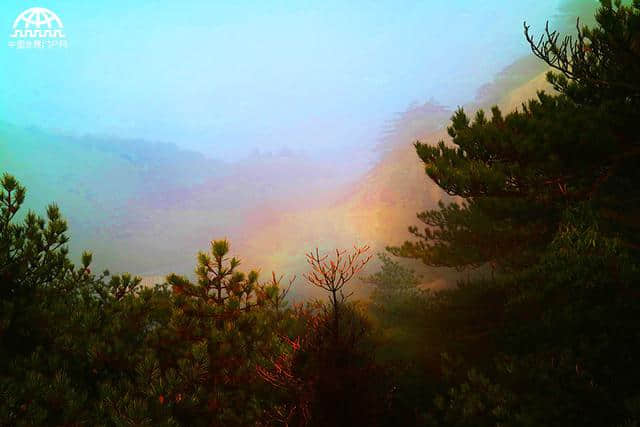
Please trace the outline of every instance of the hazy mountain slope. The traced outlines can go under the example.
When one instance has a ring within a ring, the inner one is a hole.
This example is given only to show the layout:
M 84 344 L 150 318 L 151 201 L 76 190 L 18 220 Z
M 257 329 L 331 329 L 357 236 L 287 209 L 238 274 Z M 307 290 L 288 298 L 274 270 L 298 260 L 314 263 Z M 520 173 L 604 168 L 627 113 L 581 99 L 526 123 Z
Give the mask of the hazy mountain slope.
M 70 221 L 73 253 L 89 248 L 95 252 L 96 266 L 158 276 L 173 271 L 188 274 L 192 271 L 195 253 L 214 238 L 227 237 L 248 266 L 299 274 L 305 269 L 304 253 L 317 246 L 323 249 L 351 246 L 358 243 L 371 245 L 374 252 L 390 244 L 398 244 L 408 237 L 407 226 L 415 223 L 415 212 L 434 207 L 444 195 L 427 178 L 411 144 L 417 139 L 436 142 L 447 137 L 445 128 L 452 111 L 433 103 L 425 103 L 398 115 L 376 145 L 379 161 L 365 173 L 356 158 L 364 153 L 329 153 L 325 156 L 304 155 L 285 150 L 279 153 L 257 153 L 243 161 L 227 164 L 166 144 L 91 137 L 73 137 L 30 129 L 21 129 L 5 124 L 0 125 L 0 163 L 3 169 L 16 175 L 29 188 L 28 206 L 41 211 L 45 204 L 56 200 Z M 542 82 L 541 76 L 518 75 L 517 70 L 531 70 L 516 64 L 483 89 L 481 99 L 497 99 L 506 92 L 502 102 L 512 107 L 535 92 Z M 429 271 L 424 280 L 431 282 L 443 273 Z M 514 81 L 530 81 L 514 89 Z M 305 295 L 307 290 L 301 286 L 298 292 Z
M 0 169 L 16 176 L 28 188 L 27 207 L 42 213 L 47 203 L 55 202 L 60 205 L 70 224 L 72 253 L 78 254 L 83 248 L 90 248 L 96 252 L 98 265 L 120 270 L 136 267 L 136 257 L 130 258 L 132 267 L 119 263 L 120 240 L 144 229 L 145 223 L 138 201 L 143 198 L 151 198 L 163 203 L 169 203 L 169 195 L 178 193 L 210 178 L 221 175 L 227 167 L 221 162 L 208 159 L 197 153 L 181 150 L 171 144 L 166 144 L 91 137 L 75 137 L 34 129 L 23 129 L 0 122 Z M 144 257 L 144 251 L 137 254 L 137 258 Z
M 362 179 L 345 190 L 321 195 L 326 201 L 324 206 L 312 207 L 304 200 L 296 209 L 274 212 L 268 221 L 263 220 L 260 228 L 248 227 L 254 230 L 251 240 L 243 252 L 255 263 L 269 269 L 299 273 L 305 270 L 304 253 L 317 246 L 322 249 L 347 248 L 357 244 L 369 244 L 373 252 L 384 250 L 384 246 L 399 244 L 411 237 L 407 231 L 407 226 L 417 224 L 416 213 L 436 206 L 439 200 L 449 199 L 425 174 L 423 165 L 416 156 L 412 143 L 417 140 L 435 143 L 449 138 L 445 130 L 452 112 L 431 102 L 400 114 L 380 143 L 381 159 Z M 480 107 L 485 108 L 497 103 L 506 111 L 514 109 L 541 89 L 549 89 L 544 78 L 545 68 L 537 65 L 532 71 L 530 58 L 523 58 L 500 74 L 496 80 L 481 90 L 476 101 L 465 108 L 472 111 Z M 430 286 L 442 286 L 454 276 L 449 270 L 422 269 L 423 279 Z M 296 290 L 298 295 L 306 295 L 311 291 L 300 282 Z
M 59 204 L 70 225 L 72 255 L 77 257 L 83 249 L 91 249 L 95 253 L 96 267 L 142 274 L 162 275 L 174 271 L 189 274 L 193 269 L 196 251 L 206 248 L 211 238 L 230 237 L 238 254 L 242 254 L 243 242 L 250 242 L 254 230 L 266 222 L 274 212 L 293 209 L 297 206 L 313 206 L 307 199 L 309 194 L 325 192 L 329 189 L 342 188 L 362 173 L 362 166 L 353 168 L 351 159 L 358 155 L 329 153 L 326 157 L 314 157 L 284 149 L 276 153 L 256 153 L 249 158 L 233 163 L 223 163 L 169 144 L 122 140 L 116 138 L 76 137 L 33 129 L 23 129 L 0 122 L 0 169 L 16 175 L 28 189 L 27 207 L 43 213 L 45 205 L 54 201 Z M 337 161 L 327 161 L 332 155 Z
M 406 227 L 416 223 L 415 213 L 434 207 L 444 196 L 426 176 L 411 144 L 417 139 L 434 143 L 447 137 L 445 130 L 452 111 L 429 101 L 397 115 L 381 138 L 359 151 L 304 154 L 285 149 L 278 153 L 258 153 L 235 163 L 223 163 L 172 145 L 94 137 L 74 137 L 32 129 L 21 129 L 0 122 L 0 169 L 15 174 L 29 189 L 28 205 L 41 211 L 46 202 L 57 201 L 71 224 L 72 250 L 77 255 L 84 247 L 95 251 L 97 266 L 159 277 L 171 271 L 188 274 L 193 270 L 195 253 L 214 238 L 229 237 L 235 253 L 242 257 L 247 267 L 260 267 L 265 271 L 298 274 L 305 270 L 304 253 L 317 246 L 323 249 L 369 244 L 374 252 L 409 238 Z M 543 66 L 535 58 L 526 57 L 509 66 L 491 82 L 480 89 L 475 101 L 464 107 L 469 110 L 499 104 L 509 111 L 535 95 L 536 90 L 545 87 Z M 575 15 L 592 15 L 594 1 L 569 1 L 556 18 L 566 30 L 573 24 Z M 429 284 L 442 285 L 447 272 L 428 270 L 424 279 Z M 372 150 L 376 150 L 379 160 L 366 172 L 362 166 Z M 544 23 L 532 23 L 534 29 L 541 30 Z M 298 294 L 306 294 L 306 287 L 298 287 Z M 304 135 L 298 145 L 304 146 Z
M 445 128 L 452 111 L 432 102 L 411 108 L 396 117 L 375 147 L 380 159 L 366 174 L 354 159 L 365 153 L 330 153 L 325 156 L 304 155 L 286 150 L 276 154 L 259 152 L 240 162 L 225 164 L 171 145 L 93 137 L 72 137 L 44 132 L 34 129 L 20 129 L 4 124 L 0 126 L 0 158 L 3 170 L 16 174 L 29 188 L 29 206 L 38 209 L 53 200 L 60 204 L 71 225 L 72 249 L 76 254 L 87 247 L 96 253 L 97 266 L 159 277 L 171 271 L 190 274 L 195 253 L 214 238 L 228 237 L 247 266 L 299 275 L 305 268 L 304 253 L 318 245 L 322 250 L 368 243 L 374 252 L 409 238 L 407 226 L 416 223 L 415 213 L 435 206 L 445 196 L 426 176 L 411 144 L 416 140 L 435 142 L 447 138 Z M 514 108 L 544 86 L 543 69 L 538 67 L 533 74 L 530 59 L 523 59 L 507 69 L 479 92 L 478 100 L 467 108 L 472 109 L 498 101 L 508 109 Z M 424 281 L 439 285 L 446 272 L 428 270 Z M 299 286 L 297 293 L 305 296 L 309 290 Z

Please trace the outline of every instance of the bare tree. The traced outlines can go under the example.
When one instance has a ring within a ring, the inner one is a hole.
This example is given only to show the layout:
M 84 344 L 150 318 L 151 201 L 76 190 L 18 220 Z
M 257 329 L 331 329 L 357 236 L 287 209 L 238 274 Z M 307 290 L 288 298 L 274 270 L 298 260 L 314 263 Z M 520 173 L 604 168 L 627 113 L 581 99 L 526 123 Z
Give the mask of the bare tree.
M 318 248 L 306 255 L 308 264 L 311 266 L 311 271 L 303 275 L 308 282 L 314 286 L 330 292 L 330 300 L 333 313 L 333 332 L 337 336 L 339 328 L 339 305 L 345 301 L 352 293 L 345 295 L 342 290 L 348 282 L 357 274 L 362 271 L 371 258 L 371 255 L 366 255 L 369 250 L 369 246 L 358 247 L 354 246 L 353 251 L 342 250 L 336 249 L 334 258 L 330 258 L 328 254 L 321 255 Z

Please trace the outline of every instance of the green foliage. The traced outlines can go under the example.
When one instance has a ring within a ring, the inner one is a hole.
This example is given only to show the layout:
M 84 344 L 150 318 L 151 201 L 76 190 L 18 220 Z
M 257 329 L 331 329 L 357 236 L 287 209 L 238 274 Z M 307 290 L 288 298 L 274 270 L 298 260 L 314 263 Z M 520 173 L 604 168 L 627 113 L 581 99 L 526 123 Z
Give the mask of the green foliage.
M 410 357 L 415 357 L 421 342 L 424 320 L 423 309 L 429 293 L 419 288 L 419 279 L 414 271 L 405 267 L 385 253 L 379 253 L 378 257 L 381 263 L 380 270 L 374 274 L 366 278 L 366 282 L 374 286 L 370 299 L 369 309 L 374 320 L 378 322 L 379 327 L 384 336 L 382 341 L 386 341 L 384 348 L 394 349 L 401 348 L 392 352 L 394 354 L 406 354 Z M 408 347 L 415 348 L 415 352 L 408 351 Z M 393 346 L 387 345 L 392 342 Z
M 162 364 L 170 375 L 175 377 L 174 383 L 165 396 L 181 396 L 181 401 L 188 401 L 192 408 L 187 416 L 179 416 L 180 423 L 188 425 L 209 424 L 213 418 L 218 425 L 243 425 L 255 423 L 265 409 L 263 400 L 266 395 L 264 384 L 256 374 L 258 364 L 266 362 L 266 357 L 282 349 L 278 334 L 284 332 L 291 322 L 282 299 L 278 281 L 274 277 L 270 284 L 263 285 L 258 283 L 258 272 L 252 271 L 247 275 L 237 270 L 241 262 L 236 258 L 227 259 L 229 244 L 226 240 L 212 241 L 210 253 L 198 253 L 197 283 L 191 283 L 187 278 L 171 275 L 167 279 L 168 285 L 172 287 L 174 296 L 173 312 L 166 333 L 161 343 L 166 352 L 162 359 Z
M 427 226 L 422 232 L 416 226 L 409 229 L 419 240 L 390 250 L 395 254 L 421 259 L 428 265 L 464 268 L 487 264 L 518 269 L 531 264 L 553 238 L 565 207 L 586 200 L 594 202 L 612 231 L 638 234 L 636 217 L 640 200 L 632 185 L 638 178 L 636 164 L 640 151 L 636 128 L 640 115 L 640 83 L 637 70 L 640 45 L 638 5 L 614 7 L 605 1 L 597 15 L 599 28 L 580 28 L 577 40 L 567 39 L 561 44 L 556 33 L 550 33 L 537 44 L 527 35 L 536 54 L 563 73 L 549 73 L 549 80 L 560 93 L 555 95 L 539 93 L 538 98 L 523 104 L 521 109 L 505 115 L 495 106 L 489 118 L 482 110 L 471 120 L 462 109 L 456 112 L 448 129 L 453 146 L 441 142 L 436 146 L 416 142 L 416 149 L 428 176 L 450 195 L 462 197 L 464 202 L 421 213 L 417 218 Z
M 240 263 L 236 258 L 226 259 L 230 244 L 225 241 L 212 242 L 211 253 L 198 255 L 197 284 L 172 274 L 165 284 L 143 289 L 140 278 L 125 274 L 106 280 L 108 272 L 98 276 L 91 273 L 92 254 L 82 253 L 80 268 L 68 260 L 66 226 L 56 206 L 48 207 L 46 220 L 29 212 L 21 223 L 14 220 L 25 197 L 25 189 L 11 176 L 5 175 L 2 180 L 0 228 L 0 306 L 0 425 L 239 425 L 256 424 L 266 409 L 274 405 L 277 397 L 256 374 L 256 368 L 268 355 L 282 349 L 278 335 L 295 323 L 275 275 L 270 283 L 260 284 L 256 271 L 245 275 L 237 270 Z
M 419 315 L 424 319 L 424 339 L 432 348 L 422 359 L 423 366 L 431 366 L 440 355 L 439 370 L 433 370 L 436 385 L 431 392 L 434 405 L 423 411 L 422 422 L 435 425 L 503 426 L 572 425 L 633 425 L 638 422 L 638 377 L 633 363 L 640 350 L 638 290 L 640 267 L 638 250 L 640 239 L 638 176 L 640 100 L 640 1 L 629 6 L 604 0 L 596 16 L 597 28 L 578 27 L 578 37 L 560 40 L 558 34 L 548 31 L 535 43 L 526 26 L 526 36 L 535 54 L 556 70 L 547 77 L 558 93 L 542 94 L 506 116 L 496 107 L 488 118 L 481 110 L 472 120 L 460 109 L 453 117 L 449 131 L 453 144 L 432 146 L 418 142 L 415 147 L 429 177 L 451 195 L 461 197 L 461 202 L 418 214 L 426 230 L 409 229 L 419 239 L 389 250 L 398 255 L 420 259 L 428 265 L 465 268 L 489 265 L 501 273 L 494 277 L 462 282 L 456 288 L 428 294 Z
M 524 273 L 488 285 L 506 296 L 501 308 L 502 326 L 493 325 L 493 333 L 484 342 L 494 342 L 489 349 L 470 344 L 463 347 L 472 351 L 456 351 L 455 355 L 465 355 L 465 360 L 445 360 L 445 379 L 453 386 L 436 400 L 441 422 L 454 425 L 613 425 L 635 415 L 625 408 L 638 397 L 635 389 L 638 379 L 633 365 L 640 343 L 637 332 L 639 307 L 633 300 L 636 285 L 640 279 L 638 266 L 616 242 L 602 237 L 586 218 L 590 213 L 578 212 L 571 215 L 573 221 L 583 220 L 562 231 L 553 242 L 552 248 L 539 264 Z M 448 326 L 453 338 L 465 329 Z M 489 322 L 476 319 L 477 324 L 489 327 Z

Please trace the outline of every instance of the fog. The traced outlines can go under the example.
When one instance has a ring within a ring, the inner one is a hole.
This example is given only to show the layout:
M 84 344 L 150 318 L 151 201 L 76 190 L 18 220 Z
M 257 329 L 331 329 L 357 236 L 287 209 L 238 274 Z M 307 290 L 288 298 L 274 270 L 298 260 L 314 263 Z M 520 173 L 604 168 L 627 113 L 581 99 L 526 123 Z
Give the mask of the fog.
M 404 240 L 417 212 L 433 206 L 444 196 L 426 178 L 410 144 L 418 138 L 438 142 L 453 110 L 460 105 L 475 108 L 506 100 L 511 109 L 541 86 L 543 67 L 533 65 L 522 32 L 524 19 L 541 31 L 547 19 L 565 29 L 577 14 L 592 13 L 593 1 L 451 1 L 411 2 L 203 2 L 119 1 L 101 2 L 59 1 L 50 7 L 64 23 L 68 49 L 0 49 L 0 169 L 14 174 L 28 189 L 27 206 L 42 213 L 45 204 L 56 200 L 70 224 L 72 255 L 91 248 L 97 266 L 155 277 L 174 271 L 187 274 L 193 269 L 195 253 L 214 238 L 229 237 L 233 248 L 250 266 L 292 274 L 304 269 L 304 252 L 317 246 L 324 249 L 369 243 L 375 252 Z M 24 2 L 12 0 L 0 4 L 0 13 L 9 37 L 14 19 L 24 10 Z
M 558 6 L 559 0 L 483 1 L 337 1 L 295 2 L 125 1 L 91 2 L 63 0 L 49 6 L 64 22 L 69 48 L 45 51 L 0 49 L 2 120 L 13 124 L 57 130 L 78 135 L 87 134 L 172 142 L 183 148 L 195 149 L 215 158 L 237 160 L 257 149 L 278 150 L 284 147 L 310 152 L 369 146 L 392 115 L 413 103 L 433 99 L 451 108 L 471 100 L 478 87 L 528 49 L 521 35 L 524 19 L 540 27 Z M 3 0 L 0 11 L 8 38 L 14 18 L 26 8 L 23 1 Z

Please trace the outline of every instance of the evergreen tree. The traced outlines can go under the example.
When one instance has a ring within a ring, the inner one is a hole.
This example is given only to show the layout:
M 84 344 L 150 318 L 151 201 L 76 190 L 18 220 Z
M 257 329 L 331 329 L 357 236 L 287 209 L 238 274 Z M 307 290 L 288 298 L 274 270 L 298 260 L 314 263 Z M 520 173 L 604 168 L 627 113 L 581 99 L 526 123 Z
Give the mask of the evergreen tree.
M 637 246 L 639 195 L 634 185 L 638 177 L 639 138 L 635 128 L 640 116 L 639 66 L 640 44 L 639 2 L 630 6 L 612 5 L 610 1 L 604 1 L 596 17 L 599 26 L 594 29 L 578 27 L 578 38 L 568 37 L 561 41 L 558 33 L 548 31 L 535 43 L 526 26 L 526 35 L 535 54 L 561 73 L 549 73 L 548 80 L 559 93 L 551 95 L 541 92 L 518 110 L 505 115 L 495 106 L 489 117 L 480 109 L 472 121 L 463 109 L 457 110 L 448 129 L 453 146 L 441 142 L 436 146 L 416 142 L 416 149 L 428 176 L 450 195 L 462 197 L 463 201 L 419 214 L 418 218 L 427 226 L 423 231 L 411 226 L 410 232 L 420 239 L 391 249 L 393 253 L 423 260 L 427 265 L 463 268 L 488 264 L 509 269 L 519 269 L 535 261 L 554 236 L 565 207 L 589 200 L 600 212 L 603 224 L 631 246 Z
M 197 284 L 172 273 L 165 284 L 142 288 L 140 278 L 125 274 L 107 280 L 108 272 L 98 275 L 91 273 L 92 255 L 85 251 L 79 268 L 68 259 L 66 225 L 55 205 L 47 208 L 47 221 L 29 211 L 22 222 L 15 221 L 27 191 L 11 176 L 3 175 L 0 197 L 0 425 L 254 425 L 262 423 L 271 408 L 281 403 L 281 398 L 257 373 L 259 367 L 282 350 L 281 336 L 297 323 L 284 300 L 286 294 L 275 275 L 269 283 L 259 283 L 256 271 L 246 275 L 238 271 L 239 260 L 225 258 L 230 246 L 226 241 L 212 241 L 211 253 L 198 255 Z
M 291 321 L 285 308 L 284 296 L 274 275 L 270 284 L 259 284 L 257 271 L 251 271 L 247 275 L 237 270 L 240 262 L 236 257 L 228 259 L 229 244 L 226 240 L 212 241 L 210 253 L 199 252 L 196 271 L 197 284 L 174 274 L 167 277 L 167 283 L 173 290 L 175 301 L 168 334 L 159 342 L 171 355 L 163 360 L 163 368 L 176 377 L 173 390 L 164 396 L 178 396 L 192 408 L 185 416 L 179 418 L 183 425 L 242 425 L 255 424 L 260 418 L 270 399 L 263 400 L 269 391 L 256 373 L 256 369 L 271 355 L 281 350 L 280 334 L 285 332 Z
M 395 261 L 385 253 L 379 253 L 378 257 L 381 263 L 380 270 L 366 279 L 366 281 L 374 286 L 373 290 L 370 297 L 372 309 L 375 314 L 386 323 L 391 323 L 402 319 L 404 314 L 415 312 L 410 307 L 415 304 L 419 304 L 423 291 L 418 288 L 419 280 L 414 271 L 403 266 L 397 261 Z
M 105 392 L 110 384 L 121 384 L 136 377 L 138 365 L 147 350 L 143 343 L 153 324 L 163 320 L 162 311 L 156 308 L 153 291 L 139 291 L 140 280 L 129 275 L 116 276 L 107 281 L 108 271 L 98 276 L 90 272 L 91 254 L 84 252 L 80 266 L 76 267 L 68 258 L 66 224 L 55 205 L 48 207 L 46 220 L 29 211 L 21 222 L 15 221 L 27 191 L 12 177 L 5 174 L 2 180 L 0 230 L 1 322 L 0 339 L 0 425 L 49 425 L 104 424 L 110 417 L 101 409 L 105 401 L 125 402 L 127 397 Z
M 467 268 L 488 265 L 501 274 L 487 278 L 463 282 L 453 289 L 433 293 L 426 304 L 425 325 L 434 353 L 443 357 L 434 407 L 424 417 L 435 425 L 635 425 L 638 421 L 637 379 L 633 362 L 640 350 L 637 295 L 639 278 L 640 203 L 638 165 L 640 139 L 635 128 L 640 118 L 640 1 L 627 6 L 603 0 L 596 16 L 597 28 L 579 27 L 577 36 L 563 38 L 547 29 L 539 40 L 534 40 L 527 25 L 524 32 L 535 54 L 555 70 L 547 75 L 556 92 L 552 94 L 541 93 L 518 110 L 505 115 L 496 107 L 489 117 L 480 110 L 472 120 L 462 109 L 455 113 L 449 131 L 453 144 L 414 144 L 428 176 L 450 195 L 461 197 L 461 202 L 418 214 L 426 230 L 409 229 L 419 239 L 390 250 L 395 254 L 420 259 L 428 265 Z

